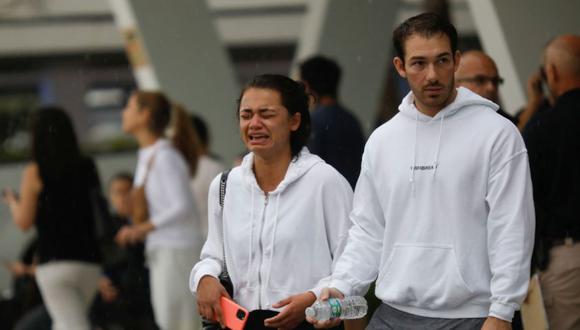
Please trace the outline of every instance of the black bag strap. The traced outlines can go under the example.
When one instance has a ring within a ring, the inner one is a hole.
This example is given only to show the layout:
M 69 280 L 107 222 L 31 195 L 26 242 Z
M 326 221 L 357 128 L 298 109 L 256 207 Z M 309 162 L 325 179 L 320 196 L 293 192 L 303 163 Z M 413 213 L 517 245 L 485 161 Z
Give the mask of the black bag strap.
M 223 218 L 223 210 L 226 191 L 227 183 L 228 176 L 231 170 L 229 169 L 222 172 L 220 180 L 219 197 L 219 203 L 221 208 L 222 226 L 222 240 L 223 262 L 223 269 L 221 275 L 220 273 L 220 278 L 229 278 L 229 274 L 227 268 L 225 252 L 225 228 Z
M 227 179 L 231 169 L 230 169 L 223 171 L 221 174 L 220 182 L 219 197 L 219 203 L 223 211 L 224 202 L 226 191 L 227 183 Z

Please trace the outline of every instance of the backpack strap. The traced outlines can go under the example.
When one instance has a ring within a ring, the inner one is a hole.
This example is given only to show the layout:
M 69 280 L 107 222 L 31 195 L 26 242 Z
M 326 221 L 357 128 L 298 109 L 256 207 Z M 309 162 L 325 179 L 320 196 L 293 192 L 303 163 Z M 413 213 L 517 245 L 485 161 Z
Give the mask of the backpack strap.
M 221 208 L 222 226 L 222 238 L 223 260 L 223 268 L 222 272 L 219 277 L 223 281 L 230 281 L 229 277 L 229 273 L 227 269 L 225 251 L 225 237 L 224 235 L 225 231 L 223 219 L 223 211 L 227 182 L 228 176 L 231 170 L 231 168 L 222 172 L 220 180 L 219 195 L 219 203 Z
M 222 172 L 220 180 L 219 199 L 219 203 L 221 208 L 223 209 L 227 183 L 227 179 L 231 169 L 229 169 Z

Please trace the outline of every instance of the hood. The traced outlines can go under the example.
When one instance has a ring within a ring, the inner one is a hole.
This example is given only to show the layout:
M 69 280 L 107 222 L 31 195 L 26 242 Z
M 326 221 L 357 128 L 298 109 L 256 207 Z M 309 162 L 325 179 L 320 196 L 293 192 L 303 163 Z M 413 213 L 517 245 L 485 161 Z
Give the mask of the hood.
M 436 178 L 437 171 L 441 149 L 441 143 L 444 132 L 444 120 L 453 116 L 466 108 L 473 106 L 487 107 L 497 111 L 500 106 L 482 97 L 463 87 L 458 87 L 455 99 L 448 105 L 440 111 L 433 117 L 424 114 L 417 109 L 414 104 L 414 96 L 411 91 L 404 99 L 399 107 L 400 113 L 404 116 L 415 121 L 414 131 L 413 157 L 410 161 L 410 165 L 409 182 L 411 186 L 412 196 L 415 196 L 415 175 L 417 151 L 417 131 L 419 128 L 419 122 L 428 123 L 439 121 L 439 132 L 436 147 L 433 153 L 433 163 L 429 166 L 433 166 L 432 179 Z
M 490 108 L 496 111 L 500 108 L 498 105 L 482 97 L 468 89 L 460 86 L 457 90 L 457 94 L 455 100 L 440 111 L 433 117 L 428 116 L 419 111 L 414 104 L 414 96 L 412 92 L 409 92 L 402 101 L 399 107 L 399 111 L 403 116 L 408 117 L 414 120 L 416 119 L 422 122 L 426 122 L 440 119 L 441 117 L 450 118 L 465 108 L 471 106 L 482 106 Z
M 319 157 L 310 153 L 307 147 L 303 147 L 300 153 L 295 157 L 291 161 L 285 176 L 282 181 L 274 191 L 270 192 L 270 194 L 278 194 L 282 192 L 292 183 L 297 180 L 309 171 L 314 165 L 325 162 Z M 259 187 L 256 180 L 253 170 L 254 154 L 249 152 L 243 159 L 241 165 L 244 181 L 254 187 Z

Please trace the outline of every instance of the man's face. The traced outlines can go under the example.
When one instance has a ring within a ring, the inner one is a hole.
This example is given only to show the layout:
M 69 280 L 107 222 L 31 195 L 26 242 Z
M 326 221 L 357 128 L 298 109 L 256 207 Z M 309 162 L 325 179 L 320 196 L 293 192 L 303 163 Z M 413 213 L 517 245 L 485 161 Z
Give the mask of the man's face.
M 115 212 L 121 216 L 129 217 L 131 213 L 131 200 L 130 196 L 132 187 L 132 183 L 130 181 L 122 179 L 117 179 L 110 182 L 109 193 L 109 198 L 113 208 Z
M 449 38 L 443 34 L 437 34 L 428 38 L 420 35 L 413 35 L 405 41 L 404 45 L 405 49 L 405 57 L 404 61 L 397 56 L 394 60 L 394 64 L 399 74 L 404 78 L 406 78 L 415 97 L 415 104 L 419 110 L 429 115 L 434 115 L 448 104 L 452 102 L 455 96 L 454 79 L 454 73 L 457 67 L 460 57 L 459 53 L 453 54 L 452 52 Z
M 498 70 L 492 60 L 482 54 L 466 54 L 461 58 L 461 63 L 456 73 L 455 78 L 458 87 L 459 86 L 466 87 L 475 93 L 498 104 L 499 98 L 498 88 L 502 81 L 498 74 Z

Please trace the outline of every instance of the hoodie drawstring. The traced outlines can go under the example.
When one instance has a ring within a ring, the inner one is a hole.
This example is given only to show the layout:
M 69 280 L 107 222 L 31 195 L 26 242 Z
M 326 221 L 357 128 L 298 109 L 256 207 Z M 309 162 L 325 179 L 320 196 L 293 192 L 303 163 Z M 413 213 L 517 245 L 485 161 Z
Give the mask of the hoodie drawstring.
M 415 122 L 414 137 L 413 158 L 411 166 L 411 171 L 409 181 L 411 185 L 411 190 L 413 198 L 415 195 L 415 184 L 414 177 L 416 162 L 417 137 L 418 125 L 418 114 L 416 111 L 415 116 Z
M 274 221 L 274 226 L 272 234 L 271 245 L 270 250 L 271 250 L 269 258 L 268 272 L 268 276 L 265 282 L 265 286 L 268 287 L 269 285 L 272 269 L 272 264 L 274 253 L 276 237 L 277 230 L 278 224 L 278 213 L 280 197 L 281 193 L 277 194 L 275 210 L 273 221 Z
M 254 206 L 254 200 L 255 194 L 254 189 L 251 189 L 251 213 L 250 220 L 251 224 L 250 229 L 249 252 L 249 269 L 252 270 L 253 264 L 253 253 L 252 255 L 253 248 L 252 248 L 254 236 L 254 226 L 255 222 L 254 211 L 255 207 Z
M 445 112 L 441 117 L 439 135 L 437 144 L 436 151 L 434 159 L 434 163 L 433 165 L 434 167 L 433 174 L 432 178 L 435 179 L 438 166 L 438 160 L 440 153 L 441 142 L 442 138 L 443 130 L 443 125 L 445 116 Z
M 416 112 L 415 115 L 414 141 L 413 148 L 413 157 L 410 174 L 409 181 L 411 185 L 411 191 L 413 198 L 415 195 L 415 179 L 416 159 L 417 155 L 418 135 L 418 112 Z M 442 139 L 445 114 L 442 114 L 440 121 L 440 126 L 437 144 L 436 149 L 434 156 L 433 167 L 433 171 L 432 178 L 435 179 L 439 163 L 439 159 Z

